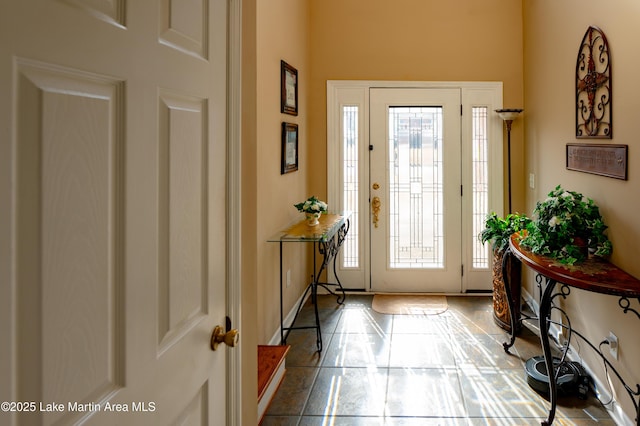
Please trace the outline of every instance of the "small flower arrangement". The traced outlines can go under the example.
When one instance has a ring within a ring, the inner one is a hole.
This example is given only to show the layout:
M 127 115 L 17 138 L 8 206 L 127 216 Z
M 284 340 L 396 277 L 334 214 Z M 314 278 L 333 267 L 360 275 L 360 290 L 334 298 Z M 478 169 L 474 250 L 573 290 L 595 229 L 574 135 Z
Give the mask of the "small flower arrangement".
M 537 203 L 534 212 L 534 220 L 527 227 L 527 233 L 522 239 L 520 244 L 534 253 L 554 258 L 561 263 L 570 265 L 585 260 L 589 252 L 597 256 L 608 256 L 612 251 L 612 245 L 605 233 L 607 228 L 600 214 L 598 207 L 592 199 L 586 198 L 580 193 L 572 191 L 566 191 L 559 185 L 550 192 L 545 200 Z
M 328 207 L 326 203 L 320 200 L 316 196 L 311 196 L 310 198 L 303 202 L 294 205 L 300 212 L 309 213 L 322 213 L 326 212 Z

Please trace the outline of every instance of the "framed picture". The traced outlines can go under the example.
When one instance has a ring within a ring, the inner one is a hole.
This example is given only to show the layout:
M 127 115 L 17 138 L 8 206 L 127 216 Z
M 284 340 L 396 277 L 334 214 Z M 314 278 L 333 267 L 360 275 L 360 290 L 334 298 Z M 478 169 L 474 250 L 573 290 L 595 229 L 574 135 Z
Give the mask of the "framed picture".
M 298 74 L 297 70 L 285 62 L 281 60 L 281 112 L 284 113 L 297 116 L 298 114 Z
M 281 174 L 284 174 L 298 170 L 298 126 L 297 124 L 282 122 L 282 139 Z

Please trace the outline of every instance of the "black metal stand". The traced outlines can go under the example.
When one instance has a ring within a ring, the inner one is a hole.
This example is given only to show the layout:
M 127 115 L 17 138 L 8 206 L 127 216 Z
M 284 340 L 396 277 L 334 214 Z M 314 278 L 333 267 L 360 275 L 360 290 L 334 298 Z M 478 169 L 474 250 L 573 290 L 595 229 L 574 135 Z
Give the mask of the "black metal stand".
M 539 317 L 540 336 L 547 374 L 549 379 L 549 393 L 550 407 L 547 419 L 540 423 L 546 426 L 552 425 L 555 416 L 557 403 L 557 377 L 560 369 L 554 366 L 553 357 L 549 340 L 549 332 L 550 324 L 555 324 L 568 330 L 569 335 L 568 339 L 575 335 L 585 342 L 598 354 L 609 370 L 613 372 L 627 392 L 636 411 L 636 426 L 640 426 L 640 385 L 637 383 L 635 391 L 631 388 L 604 355 L 600 349 L 595 347 L 586 337 L 572 328 L 571 323 L 565 311 L 561 309 L 554 303 L 554 299 L 558 297 L 565 299 L 572 292 L 569 284 L 561 283 L 560 290 L 556 291 L 557 280 L 544 275 L 542 272 L 538 272 L 536 279 L 542 295 L 540 300 Z M 534 319 L 530 317 L 522 317 L 516 318 L 514 306 L 516 302 L 512 299 L 508 274 L 506 273 L 507 257 L 515 257 L 511 247 L 507 247 L 503 259 L 503 279 L 510 312 L 511 324 L 511 337 L 509 342 L 503 343 L 504 350 L 508 353 L 515 341 L 516 335 L 516 324 L 526 319 Z M 634 312 L 640 319 L 640 313 L 634 309 L 630 307 L 630 299 L 625 295 L 621 295 L 618 303 L 625 313 Z M 551 314 L 556 309 L 566 319 L 567 325 L 551 320 Z M 587 291 L 602 292 L 596 289 L 582 288 Z M 568 344 L 562 357 L 562 361 L 564 361 Z M 542 277 L 544 277 L 545 286 L 542 290 Z M 616 295 L 612 290 L 609 294 Z
M 316 329 L 317 344 L 318 352 L 322 351 L 323 347 L 320 321 L 317 301 L 318 287 L 322 287 L 331 294 L 337 297 L 337 304 L 343 304 L 346 296 L 343 288 L 336 271 L 336 263 L 339 251 L 345 240 L 350 226 L 350 222 L 347 218 L 342 225 L 334 235 L 324 240 L 313 242 L 313 266 L 314 274 L 311 282 L 307 287 L 298 305 L 290 327 L 284 327 L 283 306 L 283 294 L 282 290 L 283 282 L 283 267 L 282 263 L 283 245 L 284 241 L 280 240 L 280 320 L 281 342 L 284 345 L 291 330 L 308 329 Z M 294 326 L 300 312 L 309 292 L 311 293 L 311 302 L 314 306 L 315 320 L 315 325 L 309 326 Z M 320 279 L 323 273 L 331 261 L 333 261 L 333 272 L 336 282 L 321 282 Z M 322 262 L 317 270 L 317 254 L 322 254 Z

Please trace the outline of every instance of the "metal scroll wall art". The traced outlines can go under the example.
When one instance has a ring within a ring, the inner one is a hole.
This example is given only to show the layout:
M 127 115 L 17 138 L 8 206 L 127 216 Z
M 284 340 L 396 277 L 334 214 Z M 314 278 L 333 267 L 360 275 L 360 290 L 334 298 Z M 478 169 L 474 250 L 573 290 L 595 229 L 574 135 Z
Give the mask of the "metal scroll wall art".
M 576 138 L 612 138 L 612 105 L 611 98 L 612 94 L 610 52 L 606 37 L 599 28 L 591 26 L 586 32 L 579 49 L 576 66 Z

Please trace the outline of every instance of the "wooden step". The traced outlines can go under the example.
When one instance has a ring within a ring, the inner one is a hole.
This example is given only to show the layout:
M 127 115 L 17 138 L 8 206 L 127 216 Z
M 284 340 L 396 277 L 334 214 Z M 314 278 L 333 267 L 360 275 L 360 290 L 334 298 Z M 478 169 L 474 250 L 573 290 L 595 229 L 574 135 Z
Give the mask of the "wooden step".
M 290 346 L 260 345 L 258 347 L 258 419 L 261 423 L 263 417 L 285 374 L 285 358 Z

